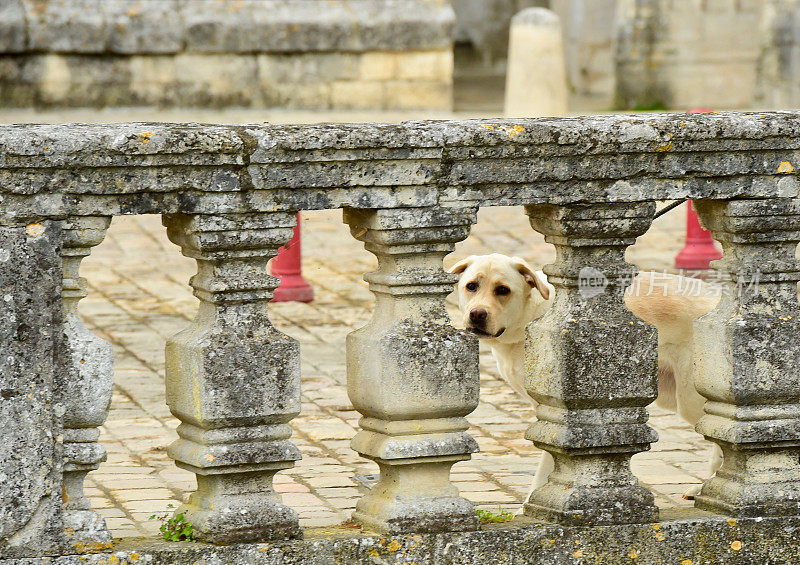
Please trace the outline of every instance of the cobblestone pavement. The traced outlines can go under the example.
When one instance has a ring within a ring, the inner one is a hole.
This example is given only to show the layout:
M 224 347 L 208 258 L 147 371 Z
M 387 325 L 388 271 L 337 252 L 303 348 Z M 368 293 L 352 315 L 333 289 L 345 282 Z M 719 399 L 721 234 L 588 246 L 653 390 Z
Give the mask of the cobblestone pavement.
M 148 517 L 178 505 L 196 487 L 193 474 L 176 468 L 164 450 L 176 437 L 177 420 L 171 416 L 164 400 L 164 339 L 184 328 L 198 306 L 187 283 L 196 270 L 194 261 L 186 258 L 168 241 L 158 216 L 115 217 L 106 239 L 83 264 L 82 273 L 90 282 L 90 295 L 80 303 L 80 311 L 88 326 L 115 345 L 115 389 L 108 420 L 102 428 L 101 440 L 108 451 L 108 461 L 87 477 L 86 490 L 94 507 L 104 516 L 115 537 L 153 535 L 160 523 Z M 361 458 L 348 447 L 359 417 L 348 400 L 345 384 L 345 335 L 369 320 L 374 300 L 361 276 L 377 266 L 374 257 L 349 235 L 338 211 L 304 212 L 304 273 L 316 290 L 316 300 L 309 304 L 284 303 L 272 305 L 272 317 L 278 328 L 301 341 L 303 413 L 293 421 L 294 439 L 305 457 L 293 469 L 277 474 L 276 487 L 287 503 L 299 512 L 302 526 L 329 526 L 344 521 L 370 485 L 378 466 Z M 518 510 L 528 490 L 540 453 L 523 435 L 535 412 L 497 377 L 495 364 L 487 349 L 481 356 L 481 404 L 469 419 L 481 450 L 471 461 L 455 464 L 452 477 L 464 496 L 482 508 Z M 677 417 L 654 408 L 651 419 L 661 438 L 650 452 L 633 457 L 636 475 L 656 492 L 660 506 L 686 505 L 679 495 L 689 485 L 705 477 L 705 441 Z M 471 236 L 446 261 L 446 266 L 468 254 L 494 252 L 520 255 L 538 267 L 552 260 L 555 252 L 528 224 L 520 208 L 483 209 Z M 681 244 L 684 216 L 679 209 L 657 220 L 653 228 L 628 253 L 629 260 L 648 270 L 668 268 Z

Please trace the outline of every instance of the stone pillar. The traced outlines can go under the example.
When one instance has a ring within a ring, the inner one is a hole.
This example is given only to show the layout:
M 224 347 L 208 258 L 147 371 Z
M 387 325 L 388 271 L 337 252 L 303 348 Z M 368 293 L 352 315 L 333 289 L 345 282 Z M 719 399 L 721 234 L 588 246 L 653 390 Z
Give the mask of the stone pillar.
M 83 491 L 84 480 L 89 471 L 96 469 L 106 458 L 106 451 L 98 441 L 99 427 L 105 421 L 113 390 L 113 350 L 111 344 L 95 335 L 84 326 L 78 314 L 78 302 L 87 295 L 87 281 L 78 275 L 81 260 L 90 254 L 93 247 L 101 243 L 110 224 L 111 217 L 75 217 L 64 221 L 62 226 L 63 240 L 62 252 L 63 276 L 62 290 L 64 325 L 63 348 L 60 352 L 61 382 L 59 393 L 65 410 L 63 435 L 64 455 L 63 496 L 64 522 L 70 544 L 82 550 L 97 550 L 110 547 L 111 537 L 102 518 L 92 511 Z
M 348 394 L 355 408 L 361 413 L 360 430 L 351 442 L 354 450 L 379 464 L 380 480 L 358 504 L 353 518 L 378 532 L 393 533 L 475 530 L 479 524 L 471 503 L 459 496 L 457 488 L 448 480 L 452 464 L 465 460 L 478 449 L 475 440 L 465 432 L 470 427 L 465 417 L 477 407 L 479 394 L 478 348 L 475 338 L 451 327 L 444 301 L 458 278 L 442 270 L 442 259 L 453 250 L 455 242 L 465 239 L 476 216 L 475 209 L 420 208 L 414 209 L 345 210 L 344 217 L 352 232 L 379 261 L 378 270 L 365 276 L 376 299 L 374 316 L 367 325 L 347 336 Z
M 0 373 L 0 428 L 2 432 L 0 450 L 0 560 L 64 552 L 63 511 L 61 500 L 63 447 L 60 441 L 63 410 L 58 404 L 58 368 L 56 362 L 59 338 L 63 335 L 62 293 L 61 222 L 43 221 L 24 224 L 0 225 Z
M 647 425 L 648 413 L 645 407 L 656 398 L 656 330 L 636 318 L 624 305 L 623 294 L 636 270 L 624 261 L 625 249 L 649 228 L 655 209 L 653 202 L 634 202 L 566 206 L 536 205 L 525 207 L 532 226 L 557 248 L 556 262 L 543 268 L 556 291 L 552 309 L 529 326 L 526 346 L 527 390 L 539 403 L 536 422 L 529 427 L 526 437 L 553 455 L 555 466 L 547 484 L 533 491 L 525 506 L 525 514 L 542 519 L 576 525 L 654 522 L 658 516 L 653 494 L 640 485 L 629 469 L 631 455 L 648 449 L 658 435 Z
M 169 339 L 166 348 L 167 402 L 171 411 L 180 421 L 177 440 L 167 450 L 178 466 L 197 474 L 198 489 L 181 509 L 199 539 L 219 543 L 287 538 L 301 535 L 296 512 L 282 504 L 272 487 L 273 476 L 280 470 L 290 468 L 302 456 L 289 439 L 291 432 L 288 422 L 300 412 L 299 345 L 273 327 L 268 316 L 268 303 L 280 281 L 269 274 L 267 263 L 292 236 L 296 214 L 287 212 L 257 214 L 227 215 L 171 215 L 163 217 L 170 240 L 182 247 L 183 254 L 198 261 L 198 271 L 190 282 L 200 303 L 196 318 L 188 328 Z
M 771 199 L 766 200 L 708 201 L 694 202 L 701 220 L 723 246 L 724 258 L 714 263 L 725 281 L 721 300 L 716 309 L 695 321 L 694 342 L 695 381 L 698 392 L 707 398 L 705 413 L 696 426 L 697 431 L 721 447 L 724 457 L 723 464 L 714 477 L 706 481 L 696 501 L 698 507 L 738 516 L 797 515 L 800 511 L 800 389 L 797 372 L 800 361 L 800 309 L 797 296 L 797 282 L 800 278 L 800 263 L 794 258 L 800 235 L 800 199 Z
M 519 13 L 512 19 L 510 36 L 505 101 L 505 116 L 511 117 L 565 116 L 568 110 L 568 92 L 563 41 L 559 17 L 552 12 L 543 8 L 529 8 Z

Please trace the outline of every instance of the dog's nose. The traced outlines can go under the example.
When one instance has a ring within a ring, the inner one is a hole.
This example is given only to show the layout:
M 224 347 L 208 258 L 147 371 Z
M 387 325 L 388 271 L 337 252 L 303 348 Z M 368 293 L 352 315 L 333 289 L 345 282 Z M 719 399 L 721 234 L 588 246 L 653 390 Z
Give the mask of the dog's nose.
M 469 315 L 471 323 L 478 324 L 485 324 L 488 314 L 488 312 L 484 309 L 479 309 L 475 309 L 471 310 Z

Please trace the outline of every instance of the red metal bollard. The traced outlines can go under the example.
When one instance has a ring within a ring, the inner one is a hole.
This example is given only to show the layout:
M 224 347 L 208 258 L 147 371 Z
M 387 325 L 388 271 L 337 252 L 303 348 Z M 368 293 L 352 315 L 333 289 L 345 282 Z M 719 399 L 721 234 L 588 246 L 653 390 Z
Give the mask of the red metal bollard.
M 694 210 L 689 199 L 686 206 L 687 210 L 686 245 L 676 257 L 675 264 L 676 268 L 685 269 L 708 269 L 711 260 L 722 259 L 722 254 L 715 244 L 710 231 L 703 229 L 700 225 L 697 214 Z
M 691 199 L 687 203 L 686 245 L 676 257 L 675 264 L 676 268 L 685 269 L 708 269 L 711 261 L 721 259 L 723 255 L 716 246 L 710 232 L 701 227 L 696 213 L 692 207 Z M 691 113 L 710 113 L 714 110 L 703 108 L 691 109 Z
M 271 273 L 281 280 L 281 284 L 275 291 L 272 302 L 287 302 L 291 301 L 302 302 L 309 302 L 313 300 L 314 294 L 313 288 L 302 276 L 301 229 L 300 213 L 297 213 L 297 223 L 294 229 L 294 234 L 289 243 L 279 249 L 278 255 L 271 262 Z

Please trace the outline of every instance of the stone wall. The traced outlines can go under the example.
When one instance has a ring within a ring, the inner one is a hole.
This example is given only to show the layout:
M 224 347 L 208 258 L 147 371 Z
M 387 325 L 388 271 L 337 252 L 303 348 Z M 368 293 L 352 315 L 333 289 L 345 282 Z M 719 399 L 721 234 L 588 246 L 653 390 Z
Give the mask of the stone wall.
M 800 103 L 800 2 L 796 0 L 766 0 L 764 9 L 763 34 L 763 47 L 759 63 L 759 82 L 756 97 L 756 106 L 779 109 L 797 107 Z
M 568 76 L 571 87 L 577 94 L 598 100 L 608 108 L 611 104 L 615 85 L 613 44 L 616 12 L 616 0 L 551 0 L 551 9 L 560 17 L 564 36 Z
M 760 0 L 619 0 L 616 62 L 617 86 L 616 91 L 617 105 L 622 108 L 633 108 L 639 106 L 663 106 L 674 109 L 689 109 L 695 107 L 707 107 L 715 109 L 752 108 L 756 92 L 757 64 L 761 48 L 761 14 L 764 3 Z
M 95 107 L 143 105 L 201 107 L 243 106 L 324 109 L 364 108 L 373 109 L 449 109 L 452 104 L 452 44 L 453 12 L 446 0 L 39 0 L 3 0 L 0 4 L 0 107 Z

